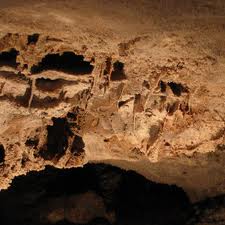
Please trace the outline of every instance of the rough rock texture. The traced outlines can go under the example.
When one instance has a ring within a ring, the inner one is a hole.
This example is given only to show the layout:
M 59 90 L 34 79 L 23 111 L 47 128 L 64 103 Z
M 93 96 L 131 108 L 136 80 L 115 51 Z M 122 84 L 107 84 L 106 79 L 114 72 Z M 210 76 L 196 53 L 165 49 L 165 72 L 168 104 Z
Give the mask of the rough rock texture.
M 152 181 L 176 185 L 183 188 L 193 201 L 225 193 L 225 74 L 225 2 L 209 0 L 178 1 L 134 0 L 127 1 L 81 0 L 72 1 L 62 0 L 18 1 L 8 1 L 0 3 L 0 138 L 0 189 L 8 188 L 13 178 L 33 170 L 41 170 L 50 165 L 60 168 L 80 167 L 88 162 L 103 162 L 136 171 Z

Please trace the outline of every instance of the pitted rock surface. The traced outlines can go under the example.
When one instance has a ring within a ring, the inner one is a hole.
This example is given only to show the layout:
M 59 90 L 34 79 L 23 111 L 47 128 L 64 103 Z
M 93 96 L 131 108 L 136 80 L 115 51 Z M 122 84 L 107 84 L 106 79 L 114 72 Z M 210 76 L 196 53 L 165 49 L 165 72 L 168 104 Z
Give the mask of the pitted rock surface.
M 0 133 L 0 189 L 7 189 L 14 177 L 33 171 L 43 170 L 47 164 L 59 168 L 69 168 L 81 166 L 89 162 L 102 162 L 133 170 L 156 182 L 176 185 L 183 188 L 193 201 L 225 193 L 225 73 L 225 28 L 225 1 L 171 1 L 165 5 L 159 1 L 136 0 L 126 1 L 83 0 L 69 1 L 36 1 L 10 1 L 0 2 Z

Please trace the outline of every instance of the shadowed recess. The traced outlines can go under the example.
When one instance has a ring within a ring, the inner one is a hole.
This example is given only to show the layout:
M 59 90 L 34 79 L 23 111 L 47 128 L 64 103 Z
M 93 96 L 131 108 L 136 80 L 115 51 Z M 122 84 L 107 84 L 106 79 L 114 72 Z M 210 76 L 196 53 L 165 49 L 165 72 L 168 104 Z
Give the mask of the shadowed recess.
M 50 70 L 58 71 L 70 74 L 76 75 L 80 75 L 91 74 L 93 70 L 94 67 L 90 64 L 90 62 L 84 60 L 84 56 L 80 55 L 76 55 L 75 53 L 71 52 L 65 52 L 61 54 L 49 54 L 44 57 L 41 62 L 37 65 L 32 66 L 31 71 L 33 73 L 39 73 L 43 71 Z
M 16 61 L 17 55 L 20 53 L 14 49 L 9 50 L 11 51 L 5 52 L 1 52 L 0 55 L 0 67 L 2 66 L 6 66 L 14 68 L 17 68 L 18 63 Z
M 5 156 L 5 150 L 3 145 L 1 143 L 0 146 L 0 163 L 4 162 Z
M 39 78 L 36 80 L 36 84 L 35 84 L 37 88 L 38 89 L 42 91 L 55 92 L 53 91 L 61 89 L 64 85 L 69 85 L 74 82 L 70 81 L 68 81 L 61 79 L 57 79 L 53 80 L 46 78 Z
M 87 164 L 83 168 L 63 169 L 58 169 L 51 167 L 46 167 L 45 171 L 37 172 L 31 172 L 25 176 L 21 176 L 14 179 L 12 185 L 8 190 L 0 192 L 0 201 L 5 202 L 4 205 L 0 205 L 0 214 L 4 225 L 15 224 L 20 225 L 25 224 L 34 225 L 67 224 L 76 225 L 80 224 L 97 225 L 109 224 L 122 225 L 166 225 L 171 224 L 176 225 L 185 224 L 187 218 L 193 212 L 188 198 L 182 189 L 172 185 L 160 184 L 149 181 L 140 175 L 132 171 L 126 171 L 109 165 L 101 164 Z
M 126 77 L 124 69 L 124 63 L 117 61 L 113 64 L 113 70 L 111 76 L 111 80 L 114 81 L 118 81 L 126 79 Z
M 36 33 L 35 34 L 29 35 L 28 34 L 27 43 L 28 45 L 32 44 L 36 44 L 38 42 L 39 38 L 40 35 Z
M 188 93 L 188 91 L 189 93 L 188 88 L 184 87 L 182 84 L 173 82 L 169 82 L 168 85 L 171 89 L 174 95 L 179 96 L 183 95 L 181 94 L 184 93 Z
M 53 121 L 53 125 L 51 127 L 50 124 L 47 128 L 48 134 L 47 139 L 47 143 L 45 147 L 40 153 L 43 158 L 46 159 L 51 159 L 55 157 L 59 157 L 63 155 L 68 147 L 68 138 L 73 134 L 67 121 L 66 118 L 53 118 L 52 121 Z

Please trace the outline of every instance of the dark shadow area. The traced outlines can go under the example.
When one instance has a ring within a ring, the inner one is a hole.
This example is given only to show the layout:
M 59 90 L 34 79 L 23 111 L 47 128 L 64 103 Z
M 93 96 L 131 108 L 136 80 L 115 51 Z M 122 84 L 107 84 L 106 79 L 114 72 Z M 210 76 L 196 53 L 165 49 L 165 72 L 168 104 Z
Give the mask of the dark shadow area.
M 1 71 L 0 73 L 0 77 L 1 77 L 8 80 L 22 83 L 27 84 L 29 84 L 29 79 L 24 75 L 20 73 L 17 73 L 5 71 Z
M 19 52 L 14 49 L 9 50 L 11 51 L 5 52 L 1 52 L 0 55 L 0 66 L 8 66 L 13 68 L 17 68 L 18 64 L 16 61 L 17 55 L 18 57 Z
M 187 88 L 182 85 L 183 84 L 173 82 L 169 82 L 168 85 L 171 89 L 174 95 L 179 96 L 181 96 L 182 93 L 187 93 L 189 92 Z
M 165 93 L 168 87 L 170 88 L 173 94 L 179 97 L 180 96 L 184 93 L 189 93 L 189 92 L 188 88 L 181 84 L 182 83 L 169 82 L 167 83 L 161 80 L 160 79 L 159 85 L 160 91 L 163 93 Z
M 1 143 L 0 146 L 0 163 L 3 163 L 5 158 L 5 150 L 3 145 Z
M 26 89 L 26 91 L 24 95 L 22 96 L 17 96 L 15 100 L 15 102 L 19 105 L 24 107 L 28 107 L 29 103 L 29 101 L 31 94 L 31 84 L 30 82 L 30 87 Z
M 72 136 L 73 134 L 68 123 L 66 118 L 54 118 L 53 116 L 52 122 L 53 120 L 53 124 L 51 127 L 50 124 L 47 128 L 48 135 L 47 138 L 46 150 L 45 148 L 40 152 L 41 156 L 45 159 L 52 159 L 55 157 L 60 158 L 65 152 L 68 147 L 68 140 L 69 136 Z
M 62 54 L 49 54 L 44 57 L 41 62 L 37 65 L 32 66 L 31 71 L 33 73 L 39 73 L 43 71 L 50 70 L 60 71 L 66 73 L 70 74 L 79 75 L 91 74 L 93 70 L 94 67 L 88 61 L 84 61 L 84 57 L 81 55 L 76 55 L 75 53 L 71 52 L 65 52 Z
M 111 74 L 111 81 L 118 81 L 126 79 L 126 77 L 124 69 L 124 63 L 117 61 L 113 64 L 113 70 Z
M 73 154 L 78 156 L 82 154 L 84 151 L 85 144 L 82 138 L 83 137 L 81 137 L 77 135 L 76 134 L 73 140 L 71 151 Z
M 39 145 L 39 141 L 38 137 L 31 137 L 33 138 L 28 138 L 25 143 L 25 145 L 32 148 L 37 149 L 38 143 Z
M 15 97 L 11 94 L 7 94 L 2 96 L 0 96 L 0 100 L 3 101 L 5 101 L 13 103 L 17 106 L 28 107 L 29 103 L 29 99 L 31 94 L 31 88 L 29 88 L 31 87 L 27 88 L 25 93 L 23 94 L 25 95 L 20 95 Z
M 125 171 L 115 167 L 103 164 L 88 164 L 82 168 L 66 169 L 58 169 L 51 167 L 47 167 L 44 171 L 36 172 L 31 172 L 25 176 L 21 176 L 14 179 L 12 185 L 8 190 L 0 192 L 0 201 L 5 203 L 0 205 L 1 225 L 48 225 L 52 224 L 59 225 L 76 225 L 80 224 L 97 225 L 107 225 L 111 224 L 120 225 L 185 225 L 187 220 L 192 214 L 193 210 L 188 198 L 182 189 L 173 185 L 159 184 L 149 181 L 140 175 L 132 171 Z
M 39 98 L 39 96 L 34 95 L 32 100 L 31 107 L 34 108 L 46 109 L 51 108 L 58 106 L 63 99 L 64 97 L 64 93 L 61 92 L 59 96 L 59 98 L 53 97 L 48 96 L 44 98 Z
M 40 35 L 36 33 L 35 34 L 29 35 L 28 36 L 27 43 L 28 45 L 32 44 L 36 44 L 38 42 L 39 38 Z
M 97 218 L 95 219 L 89 223 L 85 224 L 88 225 L 110 225 L 110 224 L 106 219 L 102 218 Z M 74 225 L 74 223 L 72 223 L 66 220 L 64 220 L 59 222 L 58 222 L 54 225 Z M 76 225 L 80 225 L 82 224 L 78 224 Z
M 64 84 L 65 85 L 69 85 L 74 82 L 72 81 L 68 81 L 61 79 L 57 79 L 53 80 L 46 78 L 38 78 L 36 81 L 36 85 L 37 89 L 41 90 L 42 91 L 55 92 L 53 91 L 58 90 L 62 88 Z
M 218 196 L 206 199 L 193 205 L 194 210 L 195 208 L 196 216 L 193 218 L 192 218 L 188 224 L 189 225 L 221 225 L 225 224 L 225 195 L 222 195 Z
M 162 81 L 159 82 L 160 90 L 162 93 L 166 92 L 166 83 Z

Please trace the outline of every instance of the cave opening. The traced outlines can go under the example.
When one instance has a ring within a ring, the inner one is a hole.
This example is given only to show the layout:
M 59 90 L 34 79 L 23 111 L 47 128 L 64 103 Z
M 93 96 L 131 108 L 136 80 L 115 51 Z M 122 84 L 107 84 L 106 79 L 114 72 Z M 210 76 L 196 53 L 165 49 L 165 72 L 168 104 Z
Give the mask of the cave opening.
M 76 75 L 80 75 L 91 74 L 94 68 L 89 61 L 84 61 L 84 56 L 80 55 L 76 55 L 75 53 L 71 52 L 65 52 L 61 54 L 49 54 L 44 57 L 41 62 L 37 65 L 32 66 L 31 71 L 33 74 L 39 73 L 43 71 L 50 70 L 58 71 L 70 74 Z
M 16 69 L 18 65 L 18 63 L 16 61 L 17 57 L 19 53 L 17 50 L 13 49 L 9 50 L 11 51 L 5 51 L 0 53 L 0 67 L 4 66 L 8 66 L 9 67 L 14 68 Z
M 177 225 L 185 224 L 192 211 L 191 205 L 188 198 L 183 190 L 173 185 L 159 184 L 150 181 L 133 171 L 126 171 L 116 167 L 104 164 L 88 164 L 83 167 L 68 169 L 58 169 L 48 166 L 45 170 L 38 172 L 31 172 L 24 176 L 20 176 L 14 179 L 11 187 L 7 190 L 0 192 L 0 201 L 5 203 L 0 205 L 0 217 L 3 225 L 9 225 L 13 224 L 18 225 L 82 225 L 108 225 L 112 224 L 119 225 L 166 225 L 170 224 Z

